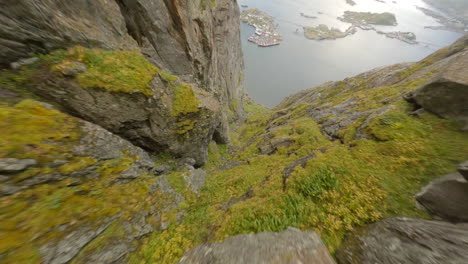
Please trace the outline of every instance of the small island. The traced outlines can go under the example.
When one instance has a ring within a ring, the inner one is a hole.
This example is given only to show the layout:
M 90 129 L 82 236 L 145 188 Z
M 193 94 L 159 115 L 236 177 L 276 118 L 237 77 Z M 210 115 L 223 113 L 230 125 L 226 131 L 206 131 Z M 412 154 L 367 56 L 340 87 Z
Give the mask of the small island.
M 282 40 L 282 38 L 274 25 L 273 21 L 273 17 L 262 11 L 254 8 L 255 9 L 247 9 L 241 13 L 241 21 L 255 27 L 255 31 L 254 35 L 250 36 L 248 40 L 251 42 L 256 44 L 261 47 L 267 47 L 277 45 L 279 45 Z
M 315 27 L 304 27 L 304 35 L 307 39 L 316 40 L 326 40 L 328 39 L 333 40 L 339 38 L 343 38 L 349 35 L 356 33 L 356 28 L 353 26 L 350 27 L 344 32 L 336 28 L 330 27 L 327 26 L 327 25 L 321 24 Z
M 384 35 L 389 38 L 398 39 L 398 40 L 414 45 L 419 43 L 416 40 L 416 36 L 414 33 L 410 32 L 401 32 L 399 31 L 395 32 L 391 32 L 375 31 L 379 34 Z
M 343 16 L 338 18 L 341 21 L 349 23 L 361 28 L 370 25 L 378 25 L 397 26 L 397 21 L 395 15 L 391 13 L 387 12 L 382 13 L 360 12 L 349 11 L 345 11 Z
M 308 15 L 304 13 L 301 12 L 300 15 L 303 17 L 311 19 L 316 19 L 317 17 L 316 16 Z
M 352 6 L 356 5 L 356 2 L 352 0 L 346 0 L 346 3 Z
M 414 45 L 419 43 L 416 40 L 416 35 L 411 32 L 402 32 L 398 31 L 388 32 L 378 30 L 372 25 L 388 25 L 393 26 L 397 25 L 396 16 L 388 12 L 384 13 L 380 13 L 358 12 L 346 11 L 342 17 L 338 18 L 340 20 L 347 23 L 351 23 L 351 26 L 344 32 L 338 29 L 323 24 L 313 27 L 308 27 L 310 26 L 303 27 L 304 31 L 304 35 L 307 39 L 316 40 L 332 40 L 340 38 L 344 38 L 357 32 L 357 28 L 374 31 L 379 34 L 384 35 L 389 38 L 397 39 L 406 43 Z

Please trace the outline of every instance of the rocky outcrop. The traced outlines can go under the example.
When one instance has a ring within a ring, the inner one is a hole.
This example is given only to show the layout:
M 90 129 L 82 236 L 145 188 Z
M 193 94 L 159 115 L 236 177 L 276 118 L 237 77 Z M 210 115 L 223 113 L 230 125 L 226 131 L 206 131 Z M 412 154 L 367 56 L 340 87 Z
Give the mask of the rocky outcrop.
M 127 139 L 136 145 L 152 151 L 165 152 L 175 155 L 195 158 L 199 166 L 207 160 L 207 147 L 222 119 L 222 105 L 213 95 L 174 79 L 170 81 L 174 76 L 167 77 L 163 71 L 151 81 L 148 93 L 132 92 L 113 92 L 100 87 L 92 88 L 85 88 L 78 82 L 79 77 L 68 77 L 64 70 L 60 73 L 49 73 L 30 89 L 35 93 L 51 101 L 58 103 L 70 113 L 103 127 L 110 131 Z M 180 104 L 191 105 L 186 107 Z M 160 76 L 165 76 L 166 80 Z
M 41 247 L 40 251 L 43 256 L 43 260 L 45 263 L 58 264 L 62 264 L 67 263 L 76 256 L 81 249 L 88 243 L 94 239 L 104 231 L 112 222 L 117 217 L 113 217 L 108 219 L 103 220 L 96 228 L 87 227 L 83 227 L 76 230 L 67 235 L 62 239 L 58 241 L 49 243 Z
M 462 175 L 458 173 L 453 173 L 435 180 L 423 189 L 416 197 L 417 203 L 427 210 L 434 216 L 441 219 L 452 222 L 468 222 L 468 183 Z
M 194 193 L 198 193 L 200 190 L 205 184 L 206 177 L 206 173 L 204 170 L 200 169 L 193 169 L 195 170 L 190 170 L 184 177 L 187 183 L 187 185 Z
M 468 253 L 466 249 L 468 246 L 468 226 L 464 224 L 457 225 L 444 222 L 413 219 L 407 218 L 392 218 L 375 223 L 366 228 L 359 234 L 351 235 L 335 255 L 341 264 L 369 264 L 373 263 L 390 264 L 400 263 L 401 264 L 436 264 L 441 263 L 454 264 L 465 263 L 468 258 Z
M 455 120 L 464 121 L 468 124 L 468 62 L 468 50 L 455 55 L 448 67 L 443 68 L 434 78 L 412 93 L 411 98 L 415 103 L 423 108 L 444 118 Z
M 30 54 L 51 52 L 79 45 L 88 48 L 97 48 L 107 50 L 139 50 L 154 65 L 164 73 L 160 75 L 153 73 L 150 92 L 144 95 L 140 93 L 127 94 L 103 89 L 103 85 L 93 85 L 93 89 L 85 89 L 82 83 L 74 82 L 74 77 L 85 72 L 87 68 L 79 61 L 72 61 L 70 66 L 61 69 L 61 75 L 39 73 L 35 78 L 35 85 L 30 89 L 40 96 L 61 105 L 70 113 L 99 125 L 119 135 L 144 148 L 154 151 L 164 151 L 175 155 L 195 158 L 200 166 L 206 161 L 207 146 L 212 138 L 221 143 L 229 141 L 226 112 L 230 111 L 232 117 L 238 116 L 242 109 L 243 86 L 242 75 L 243 66 L 239 27 L 239 11 L 236 1 L 221 0 L 214 2 L 143 0 L 81 1 L 65 4 L 57 0 L 37 1 L 23 0 L 1 3 L 0 19 L 5 22 L 0 27 L 0 65 L 6 66 L 11 64 L 14 69 L 36 62 L 37 58 L 27 59 Z M 174 88 L 186 84 L 193 90 L 200 103 L 196 114 L 184 113 L 184 117 L 176 117 L 171 113 L 175 94 Z M 178 76 L 177 80 L 166 71 Z M 105 83 L 110 79 L 101 79 Z
M 243 235 L 239 235 L 229 238 L 224 241 L 219 243 L 205 244 L 187 251 L 178 263 L 183 264 L 197 263 L 198 264 L 214 264 L 221 263 L 225 264 L 244 263 L 290 263 L 319 264 L 333 264 L 334 262 L 327 249 L 317 234 L 311 231 L 303 231 L 293 228 L 289 228 L 286 230 L 278 233 L 270 232 L 266 232 L 255 234 Z

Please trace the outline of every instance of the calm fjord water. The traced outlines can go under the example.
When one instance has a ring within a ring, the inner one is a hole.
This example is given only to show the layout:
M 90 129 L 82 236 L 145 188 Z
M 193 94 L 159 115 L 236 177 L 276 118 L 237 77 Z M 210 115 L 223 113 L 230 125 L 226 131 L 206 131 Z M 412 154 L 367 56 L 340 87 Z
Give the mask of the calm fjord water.
M 284 39 L 280 46 L 265 48 L 258 47 L 246 40 L 254 31 L 253 27 L 241 23 L 241 30 L 242 43 L 246 68 L 245 77 L 245 83 L 248 93 L 255 101 L 268 107 L 273 107 L 287 96 L 300 90 L 313 87 L 328 81 L 341 80 L 372 69 L 378 67 L 404 62 L 418 61 L 438 49 L 455 41 L 461 34 L 446 31 L 426 29 L 423 27 L 439 25 L 434 19 L 423 14 L 416 6 L 430 8 L 420 0 L 397 0 L 395 4 L 390 0 L 383 3 L 373 0 L 354 0 L 358 4 L 354 6 L 347 5 L 345 0 L 239 0 L 239 5 L 247 5 L 251 8 L 259 8 L 275 17 L 275 22 Z M 356 34 L 343 39 L 319 41 L 309 40 L 303 36 L 301 26 L 312 26 L 320 24 L 325 24 L 345 30 L 349 24 L 338 21 L 336 17 L 341 16 L 345 10 L 377 12 L 391 12 L 396 15 L 398 22 L 397 27 L 379 26 L 375 28 L 384 31 L 409 31 L 415 33 L 420 44 L 416 45 L 411 45 L 395 39 L 391 39 L 372 31 L 359 30 Z M 311 19 L 300 16 L 301 12 L 318 17 Z

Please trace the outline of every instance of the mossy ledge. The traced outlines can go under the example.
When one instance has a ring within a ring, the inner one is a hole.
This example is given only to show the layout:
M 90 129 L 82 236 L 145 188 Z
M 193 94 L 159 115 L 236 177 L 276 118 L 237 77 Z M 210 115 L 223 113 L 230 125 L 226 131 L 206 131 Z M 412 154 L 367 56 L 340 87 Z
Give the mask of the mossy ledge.
M 111 51 L 99 49 L 90 49 L 77 46 L 66 50 L 58 50 L 49 54 L 37 55 L 38 60 L 32 64 L 26 65 L 16 70 L 5 70 L 0 73 L 0 84 L 7 89 L 22 96 L 9 99 L 10 103 L 18 102 L 18 98 L 35 98 L 52 104 L 65 112 L 101 126 L 131 141 L 141 147 L 155 151 L 167 151 L 176 156 L 189 156 L 195 158 L 200 165 L 206 161 L 207 144 L 202 142 L 208 142 L 221 122 L 227 122 L 221 119 L 220 100 L 192 83 L 188 83 L 189 79 L 182 79 L 153 65 L 137 50 L 121 51 Z M 233 115 L 239 111 L 235 109 Z
M 83 73 L 78 74 L 77 79 L 81 86 L 85 88 L 101 88 L 111 92 L 142 93 L 148 96 L 154 95 L 150 88 L 150 82 L 160 70 L 155 66 L 146 60 L 140 51 L 135 50 L 119 51 L 112 51 L 97 49 L 87 49 L 80 46 L 76 46 L 67 50 L 59 50 L 47 55 L 41 56 L 42 60 L 51 64 L 52 70 L 57 71 L 62 71 L 69 67 L 73 67 L 73 62 L 80 62 L 86 64 L 87 70 Z

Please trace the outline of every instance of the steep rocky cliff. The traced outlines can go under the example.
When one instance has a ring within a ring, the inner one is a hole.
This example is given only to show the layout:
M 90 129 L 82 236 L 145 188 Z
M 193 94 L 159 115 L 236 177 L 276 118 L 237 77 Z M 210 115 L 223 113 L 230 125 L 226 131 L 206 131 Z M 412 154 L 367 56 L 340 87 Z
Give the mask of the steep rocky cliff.
M 39 1 L 7 1 L 0 1 L 0 144 L 0 220 L 0 263 L 115 263 L 128 261 L 128 254 L 138 248 L 144 236 L 167 229 L 171 221 L 180 222 L 187 207 L 182 191 L 174 184 L 174 178 L 181 177 L 190 184 L 190 191 L 197 192 L 205 182 L 205 171 L 195 168 L 206 163 L 210 141 L 225 145 L 229 140 L 229 123 L 243 116 L 243 65 L 239 34 L 239 11 L 236 1 L 225 0 L 207 1 L 126 0 L 70 1 L 55 0 Z
M 37 54 L 58 53 L 57 50 L 79 47 L 108 50 L 133 51 L 113 54 L 82 49 L 71 56 L 63 56 L 50 63 L 40 63 L 42 71 L 33 73 L 29 81 L 36 83 L 26 88 L 42 97 L 60 105 L 68 112 L 99 125 L 126 138 L 145 149 L 156 151 L 165 151 L 175 155 L 195 158 L 199 166 L 205 162 L 208 142 L 213 138 L 220 143 L 226 143 L 229 139 L 227 126 L 228 118 L 234 119 L 241 113 L 242 99 L 244 93 L 242 83 L 242 54 L 239 42 L 239 13 L 236 1 L 223 0 L 213 1 L 126 0 L 106 1 L 80 1 L 66 2 L 58 0 L 36 1 L 7 1 L 1 3 L 0 19 L 5 22 L 0 25 L 0 64 L 6 67 L 11 63 Z M 91 78 L 90 82 L 82 82 L 86 73 Z M 145 65 L 144 60 L 139 52 L 154 66 Z M 134 76 L 135 71 L 144 71 L 145 75 Z M 108 84 L 110 80 L 114 80 L 113 86 Z

